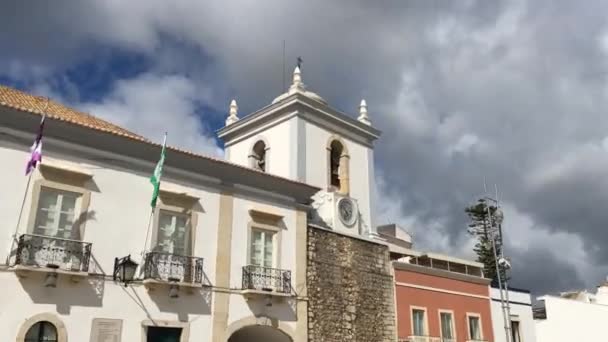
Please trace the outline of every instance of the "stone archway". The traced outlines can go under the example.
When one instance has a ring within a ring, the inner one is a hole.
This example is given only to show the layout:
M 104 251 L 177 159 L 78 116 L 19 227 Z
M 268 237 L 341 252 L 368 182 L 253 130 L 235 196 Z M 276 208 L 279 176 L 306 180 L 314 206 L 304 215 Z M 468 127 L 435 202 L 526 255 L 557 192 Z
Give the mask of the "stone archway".
M 255 341 L 264 342 L 293 342 L 291 337 L 280 330 L 276 328 L 270 326 L 258 325 L 252 325 L 240 329 L 235 332 L 229 337 L 228 342 L 257 342 Z
M 263 342 L 294 342 L 294 333 L 292 328 L 283 322 L 267 317 L 256 317 L 250 316 L 232 323 L 227 330 L 228 342 L 254 342 L 258 341 Z

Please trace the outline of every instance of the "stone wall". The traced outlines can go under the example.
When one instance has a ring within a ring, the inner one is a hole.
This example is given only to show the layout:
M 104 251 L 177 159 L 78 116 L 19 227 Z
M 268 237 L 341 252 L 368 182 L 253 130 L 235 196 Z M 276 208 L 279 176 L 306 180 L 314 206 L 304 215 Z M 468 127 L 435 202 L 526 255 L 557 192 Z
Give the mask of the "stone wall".
M 382 342 L 395 341 L 394 295 L 393 280 L 390 270 L 389 253 L 386 246 L 352 238 L 319 228 L 308 227 L 307 287 L 309 300 L 308 311 L 309 342 Z

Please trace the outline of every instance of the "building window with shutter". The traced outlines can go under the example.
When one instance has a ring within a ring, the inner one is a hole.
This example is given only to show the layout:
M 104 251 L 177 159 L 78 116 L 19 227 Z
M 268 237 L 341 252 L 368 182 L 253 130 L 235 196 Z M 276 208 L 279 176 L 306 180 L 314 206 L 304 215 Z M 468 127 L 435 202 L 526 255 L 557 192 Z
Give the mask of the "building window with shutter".
M 78 230 L 75 226 L 75 221 L 80 210 L 82 194 L 74 192 L 60 190 L 42 186 L 40 189 L 38 204 L 36 210 L 36 217 L 33 229 L 33 234 L 52 237 L 77 240 L 81 238 Z
M 453 313 L 446 311 L 440 311 L 440 319 L 441 337 L 443 342 L 451 342 L 455 341 L 454 323 L 453 318 Z
M 155 244 L 153 248 L 154 252 L 161 252 L 169 254 L 188 256 L 192 254 L 191 247 L 192 243 L 191 230 L 190 215 L 179 212 L 170 211 L 162 209 L 158 211 L 158 223 L 156 229 L 156 235 Z
M 468 327 L 469 335 L 469 339 L 473 341 L 481 341 L 483 338 L 481 323 L 481 319 L 479 315 L 475 314 L 467 314 Z
M 275 267 L 275 248 L 276 233 L 277 232 L 263 229 L 253 228 L 251 234 L 250 258 L 249 263 L 250 265 L 266 267 L 270 268 Z
M 415 336 L 426 336 L 427 334 L 426 311 L 426 309 L 420 308 L 412 308 L 412 334 Z

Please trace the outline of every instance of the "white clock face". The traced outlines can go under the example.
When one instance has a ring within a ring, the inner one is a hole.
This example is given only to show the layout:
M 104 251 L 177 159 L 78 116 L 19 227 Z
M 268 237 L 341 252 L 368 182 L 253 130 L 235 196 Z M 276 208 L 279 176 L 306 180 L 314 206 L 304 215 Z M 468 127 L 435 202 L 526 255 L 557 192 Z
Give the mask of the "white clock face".
M 354 203 L 351 199 L 347 198 L 343 198 L 339 200 L 338 205 L 339 216 L 342 222 L 347 226 L 351 226 L 355 223 L 356 219 L 356 208 Z

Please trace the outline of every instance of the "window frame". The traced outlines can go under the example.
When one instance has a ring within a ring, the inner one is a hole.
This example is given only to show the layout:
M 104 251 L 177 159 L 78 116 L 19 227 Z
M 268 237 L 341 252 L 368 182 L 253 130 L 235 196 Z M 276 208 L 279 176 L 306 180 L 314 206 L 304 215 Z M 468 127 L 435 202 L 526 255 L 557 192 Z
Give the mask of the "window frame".
M 519 319 L 513 319 L 513 317 L 511 317 L 510 322 L 510 328 L 512 336 L 511 335 L 513 342 L 522 342 L 523 340 L 522 335 L 522 331 L 521 327 L 522 323 Z M 517 333 L 519 338 L 519 341 L 515 341 L 513 338 L 513 323 L 517 323 L 517 327 L 518 327 Z
M 186 241 L 185 245 L 187 252 L 182 256 L 187 256 L 191 257 L 195 255 L 196 237 L 196 228 L 198 224 L 198 217 L 191 205 L 178 201 L 167 199 L 171 196 L 163 195 L 162 190 L 159 196 L 159 200 L 154 211 L 152 234 L 149 251 L 153 252 L 157 251 L 156 248 L 158 244 L 160 217 L 162 211 L 172 213 L 178 216 L 184 216 L 188 218 L 189 223 L 188 227 L 189 233 L 189 241 Z
M 262 172 L 269 173 L 270 150 L 270 146 L 266 138 L 258 136 L 254 139 L 248 151 L 248 157 L 247 155 L 248 163 L 249 167 L 258 170 Z M 264 170 L 261 169 L 254 164 L 254 162 L 260 159 L 258 154 L 254 151 L 256 146 L 260 142 L 264 144 Z
M 467 312 L 466 314 L 467 330 L 467 335 L 469 336 L 469 340 L 472 341 L 476 341 L 483 340 L 484 338 L 483 326 L 482 319 L 481 315 L 478 313 Z M 472 336 L 471 335 L 470 318 L 477 318 L 479 323 L 479 329 L 480 335 L 478 339 L 477 339 Z
M 77 201 L 74 216 L 74 223 L 72 227 L 72 237 L 76 237 L 78 241 L 84 241 L 85 232 L 85 228 L 87 220 L 81 218 L 85 218 L 89 210 L 91 195 L 91 191 L 85 188 L 84 182 L 77 186 L 72 180 L 71 184 L 49 179 L 43 177 L 35 181 L 32 190 L 32 195 L 26 233 L 35 235 L 36 222 L 39 210 L 40 197 L 44 187 L 52 190 L 75 193 L 80 195 Z
M 282 231 L 280 224 L 281 220 L 277 220 L 265 219 L 256 215 L 252 214 L 251 219 L 248 225 L 248 230 L 246 262 L 245 265 L 252 265 L 252 252 L 253 234 L 254 230 L 268 231 L 273 233 L 273 259 L 272 268 L 281 269 Z
M 457 341 L 457 333 L 456 328 L 454 311 L 452 310 L 442 309 L 438 309 L 439 329 L 440 333 L 440 337 L 443 341 L 443 334 L 442 325 L 441 314 L 450 314 L 451 316 L 451 325 L 452 335 L 451 339 L 455 341 Z
M 58 334 L 57 327 L 52 323 L 48 321 L 42 321 L 42 320 L 35 323 L 27 330 L 24 338 L 25 342 L 42 342 L 46 341 L 57 342 L 58 340 Z M 42 334 L 46 329 L 45 330 L 45 325 L 49 326 L 50 325 L 54 331 L 54 333 L 55 337 L 53 341 L 44 339 L 45 336 L 41 336 L 41 332 Z M 28 341 L 28 337 L 27 337 L 31 330 L 38 325 L 36 334 L 37 336 L 34 341 Z
M 410 313 L 411 335 L 414 336 L 429 336 L 428 316 L 428 312 L 427 307 L 415 306 L 410 306 Z M 415 335 L 414 322 L 414 310 L 423 311 L 424 313 L 424 335 Z
M 61 320 L 56 314 L 52 313 L 42 313 L 33 316 L 29 318 L 20 326 L 16 339 L 17 342 L 25 342 L 25 337 L 30 328 L 34 326 L 36 323 L 44 321 L 48 322 L 55 326 L 57 333 L 57 342 L 67 342 L 67 331 L 64 324 Z
M 326 163 L 327 190 L 331 192 L 336 192 L 340 194 L 347 195 L 350 193 L 350 155 L 346 144 L 343 139 L 338 136 L 332 135 L 328 140 L 326 147 L 327 152 Z M 341 154 L 339 158 L 339 164 L 338 168 L 340 187 L 336 188 L 332 183 L 332 145 L 335 141 L 340 144 L 342 148 Z

